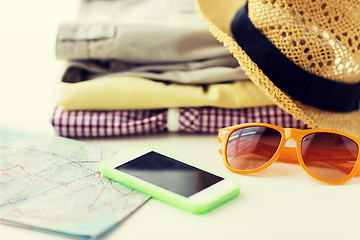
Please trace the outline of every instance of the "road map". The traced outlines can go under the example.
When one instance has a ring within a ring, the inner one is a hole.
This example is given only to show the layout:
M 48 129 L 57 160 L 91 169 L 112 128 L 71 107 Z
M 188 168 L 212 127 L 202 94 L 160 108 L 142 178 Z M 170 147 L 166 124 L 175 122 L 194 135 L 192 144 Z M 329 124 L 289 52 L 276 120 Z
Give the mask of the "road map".
M 116 151 L 103 148 L 78 141 L 55 136 L 26 134 L 0 128 L 0 222 L 6 224 L 61 234 L 71 237 L 82 238 L 96 238 L 101 236 L 129 215 L 145 202 L 149 197 L 101 176 L 99 169 L 100 161 L 116 153 Z

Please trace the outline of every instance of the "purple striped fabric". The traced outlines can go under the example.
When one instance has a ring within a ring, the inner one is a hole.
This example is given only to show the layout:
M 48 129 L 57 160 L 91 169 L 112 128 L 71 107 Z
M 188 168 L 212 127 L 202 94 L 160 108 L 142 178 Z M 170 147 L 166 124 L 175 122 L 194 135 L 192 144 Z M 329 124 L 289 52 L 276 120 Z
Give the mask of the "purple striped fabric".
M 57 134 L 61 136 L 75 138 L 108 137 L 158 133 L 168 131 L 167 120 L 168 114 L 168 109 L 144 110 L 130 110 L 108 111 L 63 111 L 60 107 L 56 107 L 52 116 L 51 122 Z M 207 133 L 216 134 L 220 128 L 242 123 L 253 122 L 260 122 L 269 123 L 285 127 L 290 127 L 303 129 L 307 128 L 304 123 L 296 119 L 276 106 L 265 106 L 261 107 L 256 107 L 240 109 L 228 109 L 212 107 L 188 108 L 179 108 L 178 132 L 199 133 Z

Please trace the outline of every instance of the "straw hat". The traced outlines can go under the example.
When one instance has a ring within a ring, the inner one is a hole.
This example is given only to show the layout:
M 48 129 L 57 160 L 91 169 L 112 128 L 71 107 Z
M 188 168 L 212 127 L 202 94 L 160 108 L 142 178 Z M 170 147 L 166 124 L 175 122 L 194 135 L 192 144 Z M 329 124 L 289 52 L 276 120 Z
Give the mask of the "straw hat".
M 197 7 L 199 12 L 208 24 L 211 33 L 230 50 L 251 80 L 271 98 L 278 106 L 304 122 L 313 128 L 326 128 L 342 131 L 360 137 L 360 111 L 359 107 L 360 97 L 360 0 L 251 0 L 247 2 L 243 0 L 197 0 Z

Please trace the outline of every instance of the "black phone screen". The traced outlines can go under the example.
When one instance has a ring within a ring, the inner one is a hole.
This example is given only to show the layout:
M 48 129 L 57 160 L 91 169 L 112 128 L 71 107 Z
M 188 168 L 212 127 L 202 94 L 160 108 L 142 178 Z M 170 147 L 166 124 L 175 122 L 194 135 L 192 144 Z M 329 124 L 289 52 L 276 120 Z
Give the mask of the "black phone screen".
M 169 157 L 153 151 L 151 151 L 115 168 L 115 169 L 123 172 L 148 182 L 186 197 L 188 197 L 224 179 L 223 178 L 184 163 Z

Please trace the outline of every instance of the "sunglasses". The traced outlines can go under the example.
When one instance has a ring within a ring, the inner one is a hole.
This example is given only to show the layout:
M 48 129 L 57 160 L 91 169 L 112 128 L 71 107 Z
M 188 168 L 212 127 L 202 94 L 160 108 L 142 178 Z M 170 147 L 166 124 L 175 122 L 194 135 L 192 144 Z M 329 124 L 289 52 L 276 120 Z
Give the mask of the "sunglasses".
M 218 140 L 223 145 L 219 151 L 222 155 L 225 166 L 233 172 L 243 174 L 254 173 L 264 170 L 277 160 L 282 162 L 293 163 L 300 163 L 301 167 L 311 176 L 316 179 L 327 183 L 336 184 L 344 183 L 354 176 L 360 176 L 359 165 L 359 150 L 360 140 L 350 135 L 337 131 L 325 129 L 309 129 L 303 130 L 292 128 L 284 128 L 270 124 L 260 123 L 247 123 L 220 129 L 218 136 Z

